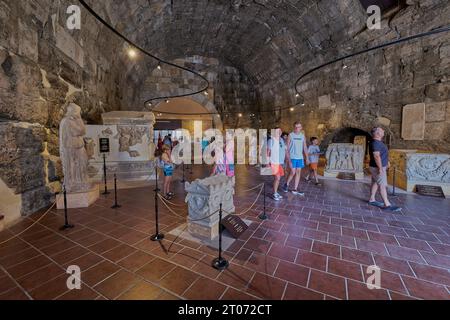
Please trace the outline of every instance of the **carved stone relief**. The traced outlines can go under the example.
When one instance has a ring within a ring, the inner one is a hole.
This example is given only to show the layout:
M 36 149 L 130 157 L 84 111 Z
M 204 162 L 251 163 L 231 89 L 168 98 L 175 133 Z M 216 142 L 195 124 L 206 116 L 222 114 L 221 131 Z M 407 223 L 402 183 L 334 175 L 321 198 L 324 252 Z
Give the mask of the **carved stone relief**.
M 330 144 L 326 152 L 327 164 L 326 171 L 336 171 L 361 172 L 363 171 L 364 155 L 364 148 L 362 145 L 350 144 L 345 143 L 341 144 Z
M 439 182 L 446 183 L 450 183 L 450 155 L 428 154 L 411 154 L 407 156 L 407 176 L 408 180 L 419 181 L 423 180 Z

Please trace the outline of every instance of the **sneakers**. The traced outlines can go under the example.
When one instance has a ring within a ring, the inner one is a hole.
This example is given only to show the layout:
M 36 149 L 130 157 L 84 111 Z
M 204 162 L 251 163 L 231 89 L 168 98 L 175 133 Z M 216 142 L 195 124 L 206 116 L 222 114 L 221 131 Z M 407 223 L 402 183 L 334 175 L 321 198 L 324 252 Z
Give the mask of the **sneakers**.
M 168 200 L 172 200 L 174 195 L 172 192 L 170 192 L 166 194 L 165 199 Z
M 292 194 L 301 196 L 305 196 L 306 195 L 302 192 L 296 191 L 298 190 L 294 190 L 293 189 Z
M 281 189 L 282 191 L 286 193 L 289 192 L 289 188 L 287 184 L 285 184 Z
M 273 196 L 273 198 L 275 201 L 279 201 L 283 199 L 283 197 L 278 193 L 274 193 Z

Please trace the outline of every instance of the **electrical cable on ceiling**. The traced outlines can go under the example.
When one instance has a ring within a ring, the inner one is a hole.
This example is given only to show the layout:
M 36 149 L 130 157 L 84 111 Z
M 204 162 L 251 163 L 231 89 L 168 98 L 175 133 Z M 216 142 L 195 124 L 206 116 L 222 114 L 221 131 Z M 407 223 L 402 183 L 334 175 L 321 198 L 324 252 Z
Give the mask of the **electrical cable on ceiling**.
M 170 99 L 192 96 L 202 93 L 207 93 L 210 86 L 208 79 L 206 77 L 195 71 L 164 60 L 154 55 L 127 38 L 108 23 L 102 18 L 83 0 L 78 0 L 91 15 L 131 46 L 148 56 L 158 61 L 158 69 L 161 69 L 161 64 L 165 64 L 191 73 L 199 77 L 206 82 L 206 86 L 200 90 L 191 93 L 166 96 L 153 97 L 144 102 L 146 107 L 154 101 L 165 100 L 169 103 Z M 446 26 L 422 33 L 402 38 L 372 47 L 349 54 L 324 63 L 310 70 L 303 74 L 296 80 L 295 85 L 296 98 L 302 97 L 298 89 L 298 85 L 302 79 L 316 71 L 338 62 L 366 53 L 399 44 L 405 42 L 450 31 L 450 26 Z M 212 112 L 196 113 L 181 113 L 160 111 L 156 111 L 161 114 L 172 115 L 190 115 L 194 116 L 207 115 L 229 115 L 234 114 L 241 115 L 241 111 Z M 259 110 L 257 114 L 267 113 L 282 112 L 288 110 L 292 111 L 299 105 L 303 106 L 305 105 L 304 101 L 301 101 L 296 104 L 284 107 L 277 107 L 266 110 Z
M 298 85 L 302 79 L 311 74 L 321 69 L 333 64 L 356 56 L 373 51 L 392 46 L 405 42 L 450 31 L 450 26 L 446 26 L 432 30 L 427 32 L 414 35 L 402 38 L 382 44 L 369 48 L 346 55 L 327 62 L 320 65 L 310 70 L 303 74 L 297 79 L 295 84 L 296 98 L 301 97 L 301 93 L 298 90 Z M 296 106 L 303 106 L 305 105 L 304 101 L 300 101 L 293 105 L 285 107 L 277 107 L 266 110 L 262 110 L 258 111 L 259 114 L 264 113 L 270 113 L 288 111 L 294 111 Z M 177 113 L 158 111 L 162 114 L 175 115 L 213 115 L 218 113 L 198 113 L 200 114 L 193 113 L 191 114 Z M 234 112 L 224 112 L 221 114 L 240 114 L 240 111 L 236 111 Z
M 330 65 L 347 59 L 353 57 L 366 53 L 402 43 L 416 39 L 425 37 L 441 33 L 450 31 L 450 26 L 445 26 L 447 27 L 438 28 L 427 32 L 414 35 L 402 38 L 389 42 L 382 44 L 353 53 L 346 55 L 325 63 L 316 67 L 301 75 L 297 80 L 295 84 L 295 90 L 298 95 L 301 93 L 298 90 L 298 85 L 301 80 L 310 74 L 318 70 Z
M 145 55 L 150 57 L 158 61 L 158 69 L 161 69 L 161 65 L 163 64 L 183 70 L 193 74 L 196 76 L 201 78 L 206 84 L 202 89 L 191 93 L 175 95 L 153 97 L 145 102 L 147 106 L 150 102 L 158 100 L 165 100 L 169 99 L 174 98 L 186 97 L 198 94 L 203 92 L 207 92 L 210 86 L 208 79 L 199 73 L 195 71 L 185 67 L 164 60 L 149 52 L 145 49 L 130 40 L 107 22 L 101 17 L 83 0 L 78 0 L 81 4 L 92 16 L 133 48 L 141 52 Z

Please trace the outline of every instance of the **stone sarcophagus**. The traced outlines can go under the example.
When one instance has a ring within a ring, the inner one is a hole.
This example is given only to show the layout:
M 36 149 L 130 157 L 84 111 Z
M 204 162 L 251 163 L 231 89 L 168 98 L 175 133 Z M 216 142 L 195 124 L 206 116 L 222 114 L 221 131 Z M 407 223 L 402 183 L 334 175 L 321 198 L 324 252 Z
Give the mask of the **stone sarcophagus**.
M 218 211 L 221 203 L 223 210 L 223 217 L 235 212 L 234 200 L 235 186 L 235 178 L 222 175 L 211 177 L 204 179 L 199 179 L 191 183 L 186 182 L 185 189 L 187 193 L 186 202 L 188 206 L 189 213 L 188 230 L 191 234 L 200 238 L 213 239 L 217 237 L 219 233 L 218 225 L 219 221 L 219 215 Z
M 394 172 L 393 167 L 396 167 L 395 178 L 395 182 L 396 186 L 407 191 L 412 192 L 415 190 L 416 185 L 426 185 L 441 186 L 446 196 L 450 195 L 450 154 L 437 154 L 421 152 L 416 150 L 406 150 L 392 149 L 390 153 L 391 170 L 389 170 L 389 182 L 393 183 L 393 176 Z
M 155 121 L 154 113 L 142 112 L 117 111 L 103 114 L 103 125 L 93 125 L 87 126 L 87 131 L 86 140 L 90 142 L 88 143 L 89 167 L 89 176 L 95 181 L 101 181 L 103 178 L 103 155 L 100 151 L 100 139 L 106 139 L 109 141 L 110 149 L 106 155 L 107 167 L 107 175 L 112 177 L 113 173 L 117 175 L 119 181 L 145 181 L 154 179 L 154 153 L 155 149 L 154 140 L 154 132 L 153 128 Z
M 343 172 L 348 173 L 354 173 L 357 180 L 358 179 L 364 179 L 364 174 L 363 170 L 365 153 L 364 150 L 364 146 L 362 145 L 347 143 L 335 143 L 329 145 L 326 153 L 327 165 L 324 172 L 325 177 L 336 177 L 338 174 Z

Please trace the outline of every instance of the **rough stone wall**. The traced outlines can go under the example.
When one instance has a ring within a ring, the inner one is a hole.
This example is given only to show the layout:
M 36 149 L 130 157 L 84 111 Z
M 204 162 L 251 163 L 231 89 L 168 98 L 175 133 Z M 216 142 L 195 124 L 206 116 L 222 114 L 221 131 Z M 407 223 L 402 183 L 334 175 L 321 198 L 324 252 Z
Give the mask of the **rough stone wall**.
M 54 182 L 62 177 L 59 163 L 58 128 L 67 103 L 72 101 L 82 106 L 83 118 L 91 123 L 99 122 L 101 112 L 120 109 L 120 96 L 118 88 L 121 72 L 120 54 L 115 53 L 121 42 L 101 28 L 95 20 L 85 14 L 82 15 L 81 30 L 68 30 L 66 26 L 68 15 L 65 11 L 73 2 L 61 0 L 36 0 L 22 1 L 0 0 L 0 108 L 1 132 L 0 177 L 11 190 L 18 194 L 22 194 L 22 214 L 28 214 L 48 205 L 53 198 L 52 194 L 57 188 Z
M 305 101 L 305 106 L 298 106 L 294 112 L 288 111 L 265 117 L 265 125 L 269 127 L 279 123 L 290 130 L 294 119 L 301 120 L 309 136 L 314 135 L 326 140 L 338 129 L 348 127 L 368 131 L 377 124 L 384 126 L 391 137 L 391 148 L 420 149 L 436 152 L 450 152 L 450 33 L 445 33 L 366 54 L 330 66 L 305 78 L 299 85 L 299 89 Z M 348 45 L 354 48 L 349 52 L 375 45 L 404 36 L 427 31 L 437 27 L 448 25 L 448 18 L 450 14 L 450 3 L 446 1 L 409 1 L 409 5 L 382 22 L 382 30 L 372 31 L 366 30 L 357 35 Z M 401 135 L 403 106 L 422 102 L 426 103 L 425 138 L 421 141 L 411 141 L 403 140 Z M 277 105 L 290 105 L 302 100 L 296 100 L 294 91 L 286 86 L 284 79 L 263 83 L 259 86 L 264 107 L 268 108 Z M 304 64 L 303 73 L 321 63 L 313 60 L 308 64 Z M 295 82 L 295 77 L 291 75 L 291 83 Z M 331 54 L 328 59 L 333 59 Z
M 211 0 L 174 1 L 156 0 L 150 2 L 130 1 L 91 2 L 98 11 L 124 33 L 153 52 L 169 59 L 197 55 L 216 58 L 240 70 L 257 89 L 253 103 L 264 109 L 289 106 L 295 102 L 294 84 L 297 77 L 307 70 L 337 57 L 391 40 L 448 25 L 450 3 L 446 0 L 407 0 L 405 9 L 386 11 L 381 30 L 369 31 L 366 26 L 368 16 L 359 0 L 320 1 L 314 0 L 280 1 L 262 0 Z M 434 110 L 441 115 L 448 96 L 448 33 L 358 57 L 346 62 L 349 68 L 343 69 L 341 64 L 316 72 L 304 81 L 301 89 L 306 99 L 306 106 L 292 112 L 263 114 L 263 127 L 269 127 L 281 123 L 286 127 L 291 127 L 293 118 L 301 118 L 310 133 L 324 137 L 340 127 L 347 126 L 368 130 L 378 121 L 386 126 L 392 138 L 393 147 L 426 149 L 438 151 L 449 151 L 448 143 L 448 118 L 429 113 L 427 121 L 427 138 L 423 141 L 403 141 L 400 136 L 401 126 L 401 107 L 409 103 L 426 102 L 428 110 Z M 147 77 L 143 72 L 132 75 L 138 83 Z M 234 126 L 235 118 L 229 126 Z M 151 69 L 157 66 L 154 62 Z

